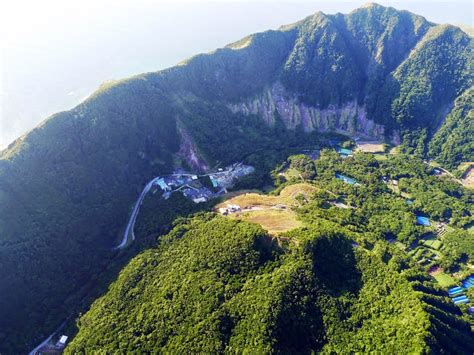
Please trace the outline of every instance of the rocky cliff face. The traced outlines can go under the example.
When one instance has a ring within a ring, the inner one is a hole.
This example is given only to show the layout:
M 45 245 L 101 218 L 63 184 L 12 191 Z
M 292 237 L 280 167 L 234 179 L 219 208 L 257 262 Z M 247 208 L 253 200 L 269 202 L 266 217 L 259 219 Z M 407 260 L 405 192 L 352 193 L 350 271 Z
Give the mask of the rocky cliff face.
M 384 139 L 384 126 L 376 123 L 368 119 L 365 107 L 359 105 L 354 101 L 348 102 L 339 106 L 331 105 L 327 108 L 323 109 L 305 104 L 299 101 L 297 97 L 286 90 L 281 83 L 277 82 L 270 87 L 265 89 L 263 93 L 246 101 L 235 104 L 229 104 L 228 107 L 235 113 L 239 112 L 248 115 L 253 114 L 261 116 L 267 124 L 272 125 L 275 123 L 275 116 L 276 112 L 280 116 L 287 128 L 294 129 L 300 124 L 306 132 L 315 131 L 326 132 L 331 131 L 351 135 L 358 135 L 370 139 Z M 392 139 L 396 144 L 398 140 L 398 135 L 395 131 Z
M 197 147 L 190 135 L 178 118 L 177 123 L 178 132 L 180 137 L 180 148 L 178 154 L 178 156 L 182 158 L 194 171 L 203 172 L 208 171 L 209 167 L 205 160 L 199 152 Z

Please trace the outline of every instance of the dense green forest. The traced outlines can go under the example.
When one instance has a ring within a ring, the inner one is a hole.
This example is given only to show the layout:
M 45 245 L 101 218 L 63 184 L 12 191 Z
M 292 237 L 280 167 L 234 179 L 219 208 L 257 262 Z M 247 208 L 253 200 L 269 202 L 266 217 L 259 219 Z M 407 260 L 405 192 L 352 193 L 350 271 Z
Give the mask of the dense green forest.
M 455 105 L 440 128 L 434 136 L 429 145 L 429 152 L 431 157 L 448 168 L 452 169 L 456 168 L 459 162 L 474 162 L 474 142 L 472 137 L 474 137 L 474 89 L 470 88 L 463 95 L 456 99 Z
M 55 329 L 63 319 L 76 311 L 77 301 L 74 296 L 84 285 L 93 285 L 101 276 L 102 270 L 117 257 L 112 248 L 120 238 L 134 202 L 144 185 L 155 176 L 172 172 L 177 167 L 193 170 L 241 161 L 257 167 L 256 173 L 240 182 L 238 188 L 249 188 L 272 183 L 270 172 L 298 148 L 327 146 L 329 132 L 310 131 L 306 121 L 290 122 L 284 114 L 284 102 L 272 102 L 271 122 L 267 122 L 258 114 L 237 112 L 229 107 L 254 99 L 276 83 L 280 83 L 293 100 L 321 111 L 333 112 L 353 101 L 365 111 L 362 120 L 370 119 L 385 126 L 383 139 L 391 139 L 400 133 L 403 152 L 436 159 L 451 169 L 472 158 L 472 100 L 473 62 L 472 39 L 456 27 L 436 25 L 414 14 L 372 4 L 345 15 L 315 14 L 292 25 L 253 35 L 208 54 L 198 55 L 172 68 L 106 84 L 74 109 L 54 115 L 0 153 L 0 341 L 0 353 L 23 353 Z M 317 164 L 297 159 L 290 162 L 294 168 L 303 168 L 304 177 L 325 181 L 343 192 L 350 189 L 330 177 L 338 168 L 362 182 L 375 179 L 373 163 L 399 180 L 401 192 L 415 196 L 413 207 L 387 199 L 383 193 L 374 197 L 378 201 L 364 204 L 372 189 L 384 191 L 383 184 L 362 185 L 346 198 L 359 210 L 334 213 L 336 219 L 360 223 L 369 221 L 374 233 L 393 235 L 405 243 L 415 240 L 420 230 L 407 224 L 413 211 L 419 211 L 459 228 L 470 221 L 467 205 L 473 202 L 452 183 L 438 180 L 400 158 L 398 172 L 382 162 L 372 162 L 359 172 L 330 159 L 326 167 L 324 156 Z M 146 216 L 139 233 L 146 238 L 150 233 L 165 232 L 176 215 L 194 212 L 193 207 L 169 207 L 161 217 Z M 390 227 L 381 227 L 376 218 L 385 218 L 378 205 L 392 209 Z
M 255 224 L 233 221 L 209 214 L 203 214 L 182 221 L 154 248 L 149 249 L 131 261 L 105 296 L 96 301 L 89 312 L 79 320 L 79 332 L 67 349 L 67 353 L 103 351 L 110 352 L 128 352 L 141 351 L 222 353 L 227 352 L 254 352 L 258 353 L 287 352 L 309 353 L 315 351 L 338 353 L 350 350 L 356 352 L 409 352 L 418 353 L 447 349 L 461 353 L 471 353 L 473 348 L 470 328 L 434 285 L 399 251 L 381 242 L 365 247 L 353 247 L 353 239 L 364 240 L 363 234 L 354 233 L 339 225 L 321 220 L 289 233 L 290 242 L 280 243 Z

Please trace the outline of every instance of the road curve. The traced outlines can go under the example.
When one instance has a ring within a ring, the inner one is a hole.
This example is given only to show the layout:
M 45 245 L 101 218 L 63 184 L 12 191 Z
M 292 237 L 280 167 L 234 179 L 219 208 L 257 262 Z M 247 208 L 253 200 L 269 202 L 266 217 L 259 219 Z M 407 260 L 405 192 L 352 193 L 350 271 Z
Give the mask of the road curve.
M 65 326 L 67 319 L 54 331 L 54 332 L 41 343 L 27 354 L 30 355 L 37 355 L 40 349 L 48 344 L 55 335 L 60 332 L 63 327 Z
M 139 210 L 146 195 L 154 184 L 156 180 L 160 179 L 160 177 L 156 177 L 147 183 L 136 202 L 134 206 L 133 210 L 126 227 L 121 243 L 112 249 L 123 249 L 127 244 L 130 239 L 133 240 L 135 239 L 134 231 L 134 227 Z
M 131 238 L 133 241 L 135 238 L 133 231 L 136 219 L 141 205 L 146 195 L 149 191 L 153 185 L 155 181 L 161 177 L 156 177 L 150 181 L 144 188 L 134 206 L 132 213 L 130 217 L 122 240 L 120 244 L 114 247 L 113 249 L 122 249 L 126 246 L 128 241 Z M 55 334 L 56 334 L 63 328 L 67 321 L 64 321 L 55 331 L 42 342 L 31 351 L 27 354 L 32 355 L 36 355 L 40 349 L 49 343 Z

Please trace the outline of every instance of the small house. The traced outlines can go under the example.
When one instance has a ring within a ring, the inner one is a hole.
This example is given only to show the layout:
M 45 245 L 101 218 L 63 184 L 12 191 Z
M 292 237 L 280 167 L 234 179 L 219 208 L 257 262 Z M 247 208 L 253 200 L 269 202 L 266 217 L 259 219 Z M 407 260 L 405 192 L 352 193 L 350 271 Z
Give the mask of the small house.
M 416 220 L 417 224 L 424 226 L 430 226 L 430 222 L 428 217 L 418 215 L 417 217 L 416 215 Z
M 227 207 L 230 213 L 231 212 L 236 212 L 241 210 L 240 206 L 238 205 L 232 204 L 228 204 Z
M 171 189 L 168 185 L 163 178 L 161 178 L 157 180 L 156 183 L 163 191 L 170 191 Z
M 62 335 L 56 344 L 56 347 L 60 348 L 64 348 L 67 342 L 68 338 L 68 336 L 64 335 Z
M 227 208 L 219 208 L 219 213 L 225 216 L 226 214 L 227 216 L 229 212 Z

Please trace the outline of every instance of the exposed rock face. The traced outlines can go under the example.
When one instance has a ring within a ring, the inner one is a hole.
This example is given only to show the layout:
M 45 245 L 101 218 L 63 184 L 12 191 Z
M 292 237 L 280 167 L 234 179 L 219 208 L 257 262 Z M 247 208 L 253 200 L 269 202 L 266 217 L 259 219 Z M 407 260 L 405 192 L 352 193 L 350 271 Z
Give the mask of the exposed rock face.
M 234 113 L 239 112 L 246 115 L 253 114 L 261 116 L 267 124 L 273 125 L 275 121 L 275 111 L 279 114 L 288 129 L 293 129 L 301 124 L 304 130 L 308 132 L 316 130 L 322 132 L 333 131 L 353 135 L 359 135 L 371 139 L 382 139 L 384 136 L 384 127 L 368 119 L 365 107 L 358 105 L 356 101 L 348 102 L 341 106 L 333 106 L 323 109 L 307 105 L 299 101 L 297 97 L 287 92 L 281 83 L 277 82 L 267 89 L 260 95 L 241 103 L 235 104 L 229 104 L 228 106 Z M 397 140 L 396 133 L 394 139 Z
M 200 154 L 194 142 L 182 123 L 181 123 L 178 118 L 177 122 L 178 130 L 181 139 L 180 148 L 178 154 L 192 169 L 199 172 L 203 172 L 208 171 L 209 167 L 204 158 Z

